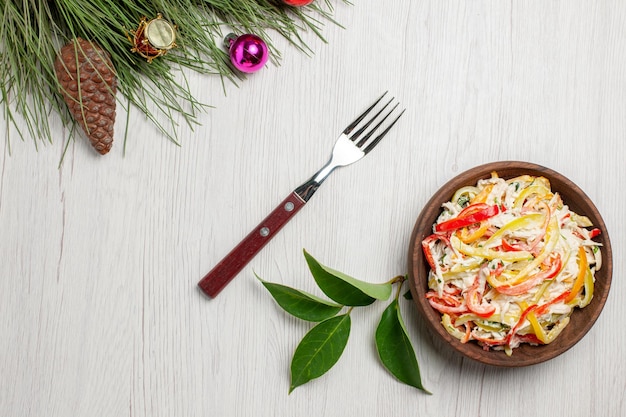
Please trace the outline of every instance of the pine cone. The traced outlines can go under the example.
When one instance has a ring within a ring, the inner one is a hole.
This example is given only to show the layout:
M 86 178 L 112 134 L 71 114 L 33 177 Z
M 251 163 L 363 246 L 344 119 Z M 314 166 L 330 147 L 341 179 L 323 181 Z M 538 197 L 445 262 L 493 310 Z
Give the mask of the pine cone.
M 102 155 L 108 153 L 112 146 L 115 117 L 117 78 L 109 54 L 94 43 L 78 38 L 62 47 L 55 61 L 55 73 L 62 87 L 61 91 L 73 118 L 77 121 L 89 139 L 93 147 Z

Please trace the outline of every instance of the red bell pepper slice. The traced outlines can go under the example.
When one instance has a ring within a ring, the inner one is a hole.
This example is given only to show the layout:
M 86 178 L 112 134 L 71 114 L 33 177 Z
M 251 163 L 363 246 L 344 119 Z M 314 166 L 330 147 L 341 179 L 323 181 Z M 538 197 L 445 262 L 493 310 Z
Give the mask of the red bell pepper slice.
M 511 345 L 515 338 L 520 341 L 532 340 L 532 343 L 536 341 L 539 343 L 538 339 L 528 337 L 531 335 L 518 335 L 516 334 L 530 312 L 536 311 L 538 306 L 535 303 L 522 312 L 522 313 L 519 319 L 513 328 L 509 331 L 504 339 L 493 339 L 477 337 L 476 335 L 472 335 L 474 339 L 482 343 L 485 350 L 489 350 L 490 347 L 507 345 Z
M 454 315 L 466 313 L 469 311 L 466 305 L 461 303 L 459 300 L 452 296 L 445 293 L 441 295 L 437 294 L 436 292 L 432 290 L 425 294 L 429 304 L 435 309 L 441 313 L 450 314 Z
M 549 268 L 536 274 L 519 284 L 510 286 L 508 285 L 503 285 L 495 288 L 499 293 L 507 295 L 519 295 L 527 292 L 532 288 L 544 281 L 544 280 L 553 278 L 559 273 L 562 267 L 562 263 L 560 255 L 555 256 L 550 258 Z
M 475 224 L 488 219 L 500 213 L 500 208 L 496 205 L 491 206 L 484 203 L 476 203 L 465 208 L 455 217 L 435 225 L 435 232 L 447 232 Z
M 521 315 L 515 326 L 511 329 L 507 335 L 506 340 L 506 345 L 510 345 L 513 338 L 513 337 L 517 337 L 516 333 L 522 325 L 526 319 L 529 313 L 536 310 L 538 307 L 535 303 L 524 310 Z
M 477 276 L 472 286 L 468 290 L 465 294 L 465 299 L 467 306 L 470 311 L 478 316 L 483 318 L 487 318 L 493 315 L 496 310 L 495 306 L 491 305 L 482 305 L 482 295 L 479 289 L 479 280 Z
M 478 336 L 474 334 L 472 337 L 475 340 L 483 344 L 483 349 L 485 350 L 489 350 L 489 347 L 500 346 L 506 345 L 507 343 L 507 339 L 501 339 L 485 338 Z
M 447 236 L 438 234 L 433 234 L 422 240 L 422 246 L 423 252 L 428 263 L 433 271 L 436 270 L 436 262 L 434 258 L 432 253 L 431 246 L 435 244 L 439 240 L 443 241 L 450 248 L 450 242 Z
M 502 249 L 506 252 L 514 252 L 528 250 L 529 248 L 519 244 L 513 243 L 508 242 L 506 239 L 502 239 Z
M 558 303 L 565 300 L 569 296 L 571 292 L 570 290 L 567 290 L 552 300 L 538 307 L 535 311 L 535 315 L 538 317 L 547 313 L 550 306 Z
M 493 276 L 499 277 L 505 269 L 504 265 L 505 264 L 501 261 L 497 263 L 493 269 L 489 268 L 489 274 Z
M 601 234 L 601 230 L 599 228 L 595 228 L 589 231 L 589 238 L 592 239 L 596 237 Z

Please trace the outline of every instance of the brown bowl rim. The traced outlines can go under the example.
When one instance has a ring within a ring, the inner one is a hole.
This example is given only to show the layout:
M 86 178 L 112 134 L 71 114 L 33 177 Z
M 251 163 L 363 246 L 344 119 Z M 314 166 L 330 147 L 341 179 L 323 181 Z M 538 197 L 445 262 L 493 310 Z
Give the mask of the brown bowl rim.
M 532 163 L 519 161 L 498 161 L 480 165 L 461 173 L 448 181 L 430 198 L 417 219 L 410 238 L 408 266 L 409 274 L 409 284 L 413 299 L 420 314 L 425 320 L 429 330 L 441 339 L 455 351 L 466 357 L 484 364 L 502 367 L 519 367 L 533 365 L 547 361 L 563 353 L 572 347 L 584 337 L 595 323 L 605 305 L 609 293 L 612 277 L 612 250 L 609 235 L 604 221 L 593 201 L 574 183 L 563 175 L 547 167 Z M 603 264 L 601 269 L 596 272 L 596 281 L 593 298 L 589 306 L 582 309 L 576 309 L 572 314 L 570 323 L 551 344 L 538 346 L 524 345 L 514 349 L 512 356 L 508 356 L 502 351 L 485 351 L 475 342 L 462 343 L 457 339 L 448 334 L 440 323 L 441 315 L 429 305 L 425 297 L 425 293 L 427 286 L 425 278 L 419 279 L 423 273 L 426 277 L 429 268 L 422 254 L 421 241 L 432 232 L 432 226 L 441 211 L 441 203 L 448 201 L 457 189 L 465 185 L 475 185 L 479 178 L 488 178 L 494 170 L 503 178 L 510 178 L 525 174 L 544 176 L 550 180 L 552 189 L 560 193 L 565 204 L 578 213 L 589 217 L 602 233 L 596 238 L 602 245 Z

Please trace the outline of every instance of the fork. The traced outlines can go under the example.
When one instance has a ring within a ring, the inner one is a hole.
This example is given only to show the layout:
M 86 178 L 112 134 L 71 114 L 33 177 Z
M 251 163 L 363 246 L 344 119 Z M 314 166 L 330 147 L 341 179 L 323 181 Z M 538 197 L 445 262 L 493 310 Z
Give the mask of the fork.
M 333 148 L 332 154 L 328 162 L 308 180 L 294 190 L 278 206 L 205 276 L 198 283 L 199 288 L 209 297 L 214 298 L 250 261 L 308 201 L 324 181 L 336 168 L 349 165 L 361 159 L 373 149 L 389 131 L 403 114 L 403 110 L 376 136 L 372 138 L 374 134 L 395 111 L 399 104 L 397 103 L 387 110 L 394 100 L 393 96 L 387 103 L 380 103 L 388 92 L 386 92 L 342 131 Z M 384 106 L 366 121 L 365 118 L 380 104 Z

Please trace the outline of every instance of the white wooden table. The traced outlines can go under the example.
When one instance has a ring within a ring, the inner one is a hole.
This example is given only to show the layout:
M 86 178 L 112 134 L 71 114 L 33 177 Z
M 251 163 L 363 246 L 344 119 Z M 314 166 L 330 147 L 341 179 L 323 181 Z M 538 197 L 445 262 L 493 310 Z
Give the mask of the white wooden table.
M 11 154 L 5 145 L 0 162 L 0 414 L 13 417 L 126 416 L 138 417 L 379 415 L 384 416 L 626 416 L 625 304 L 623 212 L 625 178 L 626 82 L 626 3 L 621 0 L 520 1 L 418 1 L 337 3 L 335 17 L 346 29 L 328 25 L 324 30 L 328 45 L 308 35 L 315 56 L 307 57 L 275 38 L 284 56 L 281 67 L 270 66 L 223 94 L 219 79 L 188 74 L 196 95 L 215 107 L 200 116 L 201 127 L 180 126 L 181 148 L 165 140 L 134 110 L 125 156 L 122 147 L 124 112 L 118 108 L 117 140 L 110 154 L 100 158 L 84 140 L 71 143 L 63 165 L 58 166 L 67 132 L 53 120 L 57 140 L 36 150 L 28 137 L 22 143 L 12 131 Z M 364 280 L 380 283 L 406 271 L 407 251 L 412 225 L 428 198 L 448 179 L 473 166 L 496 160 L 522 160 L 547 166 L 571 178 L 594 200 L 609 228 L 613 246 L 615 275 L 607 305 L 593 329 L 570 351 L 546 363 L 522 369 L 488 368 L 439 349 L 408 300 L 401 305 L 430 396 L 396 382 L 379 364 L 372 337 L 384 303 L 353 311 L 352 335 L 342 358 L 328 374 L 288 394 L 290 356 L 310 325 L 282 313 L 253 274 L 319 294 L 302 255 L 303 248 L 328 265 Z M 335 172 L 302 211 L 216 299 L 210 300 L 197 291 L 196 282 L 286 195 L 325 162 L 339 130 L 384 89 L 397 96 L 408 112 L 374 153 L 356 165 Z

